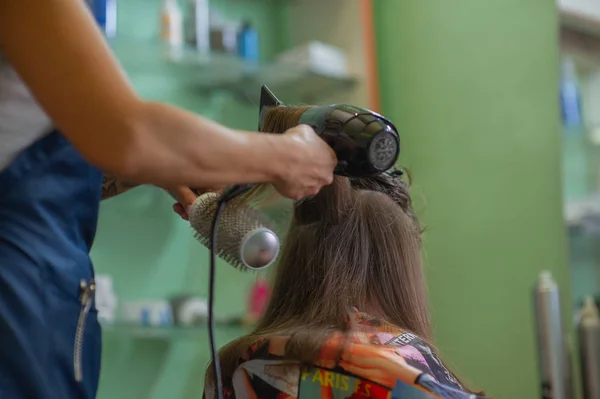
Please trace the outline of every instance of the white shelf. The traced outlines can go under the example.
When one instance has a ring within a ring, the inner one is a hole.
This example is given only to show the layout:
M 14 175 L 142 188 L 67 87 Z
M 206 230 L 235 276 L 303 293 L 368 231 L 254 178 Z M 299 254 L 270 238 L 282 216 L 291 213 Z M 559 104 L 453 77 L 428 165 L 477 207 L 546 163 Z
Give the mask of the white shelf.
M 130 324 L 118 324 L 102 323 L 102 329 L 103 333 L 116 335 L 122 338 L 137 339 L 174 340 L 205 339 L 208 334 L 208 324 L 189 327 L 167 326 L 162 327 L 156 326 L 145 326 Z M 217 322 L 215 325 L 215 332 L 221 335 L 226 334 L 226 335 L 237 334 L 242 335 L 250 330 L 250 328 L 242 325 L 230 323 L 221 323 Z
M 558 5 L 560 13 L 561 24 L 567 28 L 598 37 L 600 40 L 600 3 L 596 0 L 558 0 Z
M 579 227 L 587 221 L 600 219 L 600 193 L 596 193 L 586 198 L 581 200 L 568 202 L 565 206 L 564 211 L 564 216 L 566 224 L 570 227 Z
M 560 16 L 560 43 L 562 51 L 571 55 L 578 65 L 581 72 L 587 72 L 596 71 L 600 65 L 600 2 L 597 0 L 558 0 L 558 5 Z

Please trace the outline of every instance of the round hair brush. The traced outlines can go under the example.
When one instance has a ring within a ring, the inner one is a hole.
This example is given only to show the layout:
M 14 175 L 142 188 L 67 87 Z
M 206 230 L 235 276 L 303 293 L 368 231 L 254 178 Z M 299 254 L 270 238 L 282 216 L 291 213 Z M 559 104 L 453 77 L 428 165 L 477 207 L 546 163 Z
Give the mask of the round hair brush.
M 217 256 L 236 268 L 258 270 L 268 267 L 276 260 L 280 247 L 280 239 L 274 231 L 276 224 L 262 213 L 243 203 L 233 200 L 225 207 L 219 219 L 219 227 L 217 233 Z M 207 193 L 198 197 L 190 210 L 189 217 L 190 225 L 195 231 L 195 236 L 198 241 L 210 249 L 212 220 L 218 207 L 219 193 Z

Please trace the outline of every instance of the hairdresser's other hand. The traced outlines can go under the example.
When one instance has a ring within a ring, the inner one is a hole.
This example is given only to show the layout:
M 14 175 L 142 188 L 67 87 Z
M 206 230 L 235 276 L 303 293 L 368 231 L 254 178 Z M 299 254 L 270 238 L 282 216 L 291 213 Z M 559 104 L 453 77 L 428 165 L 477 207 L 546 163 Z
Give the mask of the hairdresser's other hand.
M 220 192 L 221 189 L 212 188 L 202 189 L 194 189 L 187 187 L 179 187 L 167 190 L 178 202 L 173 205 L 173 209 L 181 218 L 185 220 L 189 220 L 189 212 L 190 208 L 197 198 L 198 196 L 207 192 Z
M 286 170 L 282 174 L 282 178 L 274 184 L 276 189 L 281 195 L 296 200 L 317 194 L 322 187 L 331 184 L 333 180 L 333 171 L 337 163 L 336 155 L 329 145 L 318 136 L 309 125 L 299 125 L 288 130 L 284 133 L 290 140 L 288 159 Z

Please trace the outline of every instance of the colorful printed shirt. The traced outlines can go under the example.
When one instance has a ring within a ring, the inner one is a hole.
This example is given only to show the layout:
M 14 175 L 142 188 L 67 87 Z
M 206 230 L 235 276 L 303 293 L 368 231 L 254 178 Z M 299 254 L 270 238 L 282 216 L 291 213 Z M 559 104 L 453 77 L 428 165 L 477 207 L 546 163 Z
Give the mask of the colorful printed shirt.
M 287 338 L 278 336 L 260 340 L 251 346 L 240 361 L 231 381 L 224 381 L 224 399 L 368 399 L 484 399 L 475 395 L 464 392 L 460 384 L 443 364 L 431 347 L 417 336 L 381 320 L 356 312 L 354 320 L 358 328 L 348 337 L 334 336 L 322 344 L 320 359 L 311 367 L 303 367 L 298 363 L 282 359 Z M 205 399 L 216 399 L 214 386 L 206 386 Z

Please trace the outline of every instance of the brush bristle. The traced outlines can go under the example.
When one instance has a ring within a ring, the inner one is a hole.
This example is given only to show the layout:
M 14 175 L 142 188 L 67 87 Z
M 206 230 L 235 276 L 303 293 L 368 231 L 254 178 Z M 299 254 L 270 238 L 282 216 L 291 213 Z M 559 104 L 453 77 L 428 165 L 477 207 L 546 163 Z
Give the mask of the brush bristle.
M 226 205 L 219 219 L 217 237 L 217 256 L 237 269 L 248 270 L 241 259 L 240 248 L 246 234 L 255 229 L 265 227 L 275 231 L 275 224 L 263 214 L 257 211 L 244 203 L 237 202 L 234 200 Z M 210 247 L 212 222 L 217 208 L 217 202 L 219 195 L 215 193 L 207 193 L 197 198 L 190 211 L 189 217 L 190 225 L 195 231 L 194 236 L 201 244 L 208 248 Z

